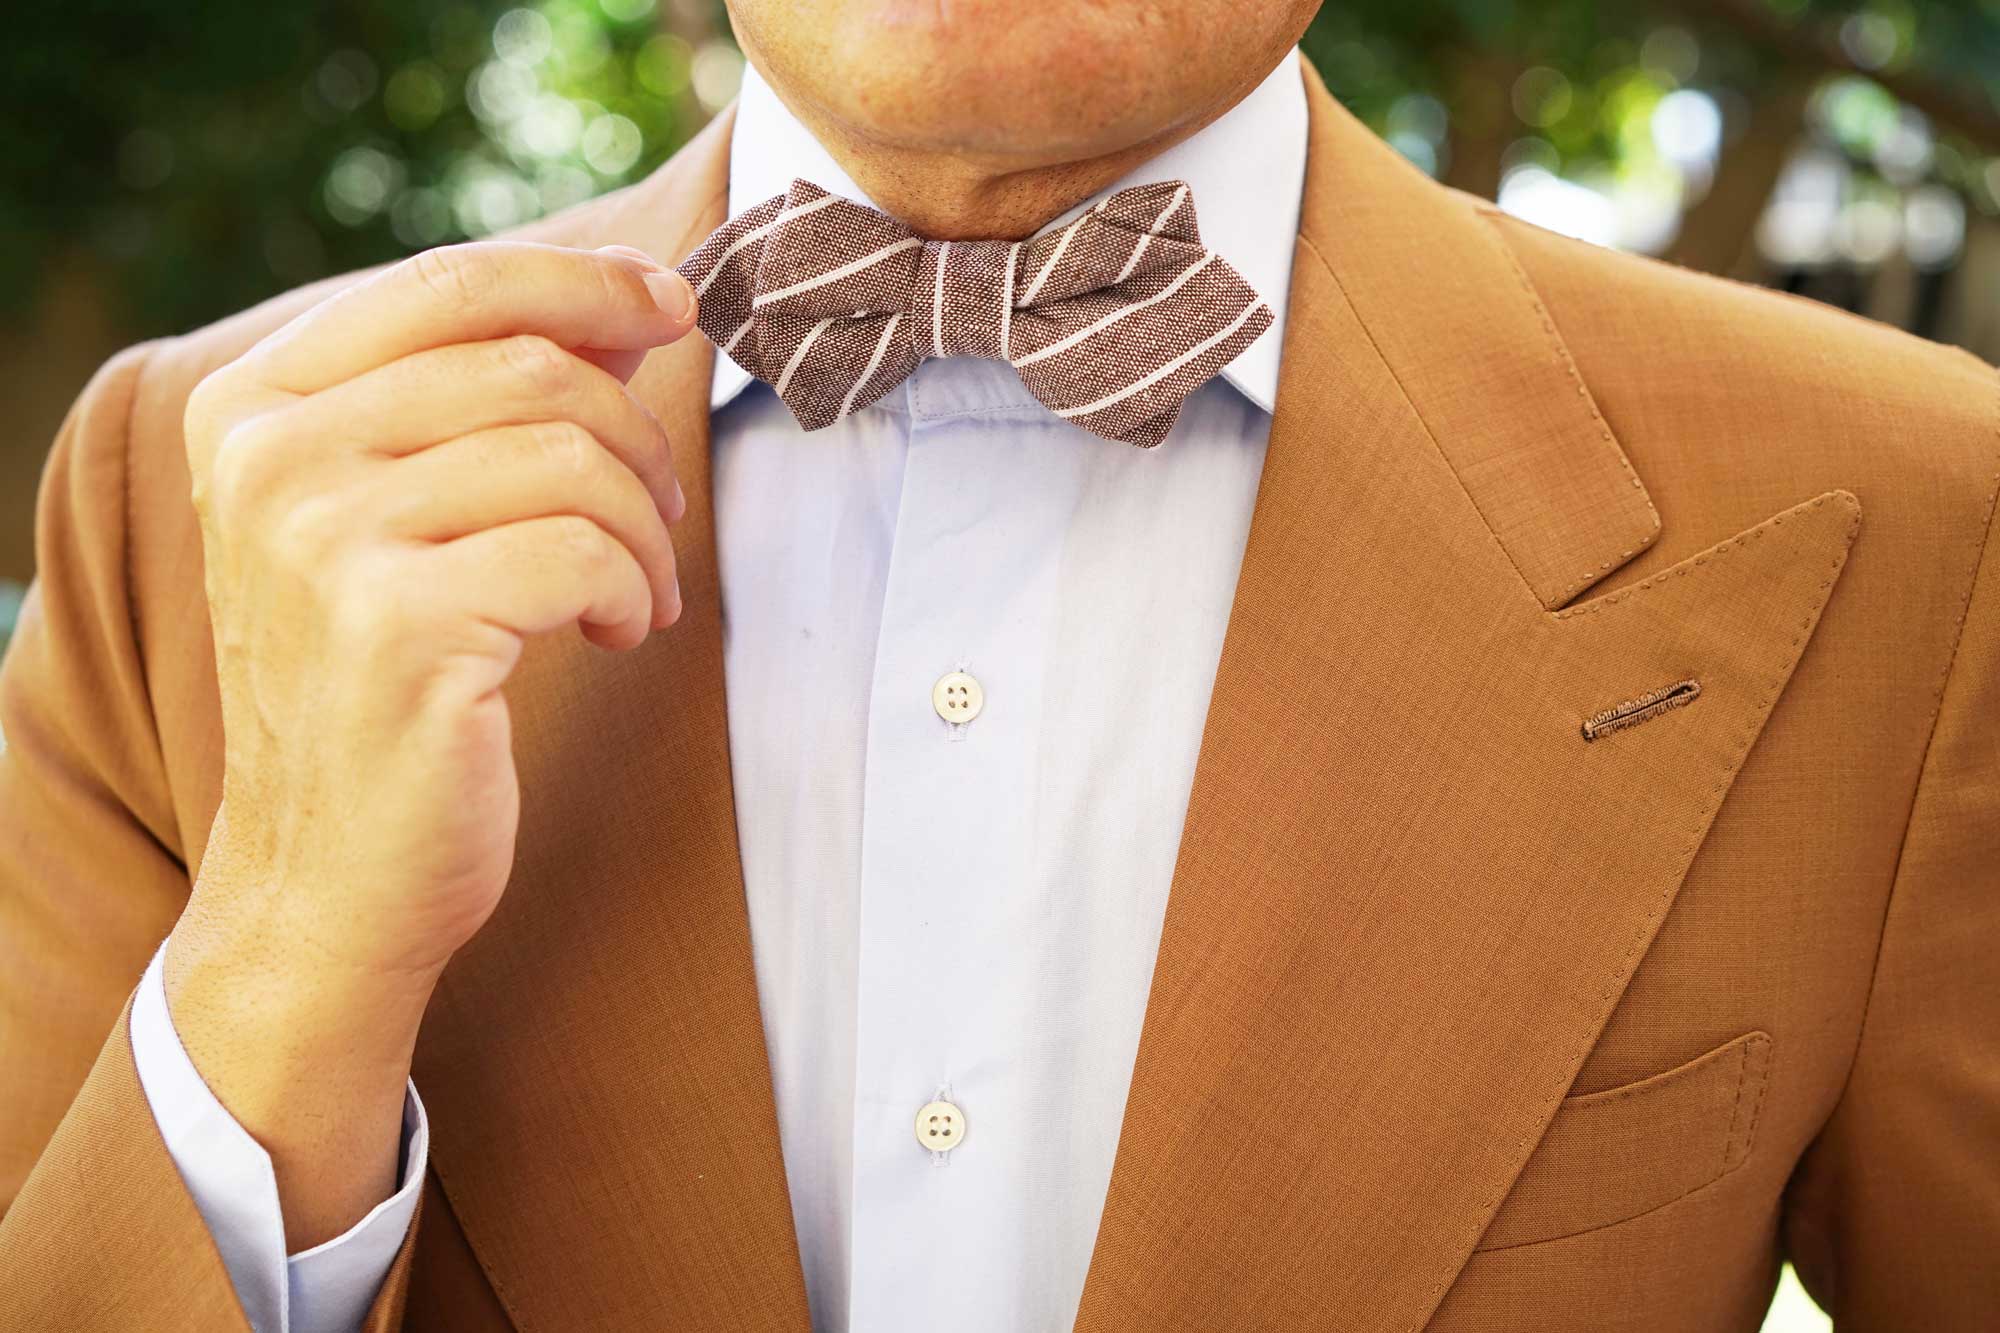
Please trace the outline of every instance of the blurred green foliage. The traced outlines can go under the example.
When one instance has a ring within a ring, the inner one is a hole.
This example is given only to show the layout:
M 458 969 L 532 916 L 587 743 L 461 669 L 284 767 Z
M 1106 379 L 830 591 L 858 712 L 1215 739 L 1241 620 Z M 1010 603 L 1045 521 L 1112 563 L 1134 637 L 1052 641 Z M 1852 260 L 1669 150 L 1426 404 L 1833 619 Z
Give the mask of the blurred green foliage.
M 0 60 L 0 123 L 9 139 L 0 168 L 0 312 L 19 312 L 32 300 L 53 251 L 80 239 L 113 265 L 133 322 L 142 333 L 182 328 L 231 312 L 285 287 L 450 239 L 497 230 L 641 176 L 685 141 L 707 115 L 693 88 L 700 51 L 675 31 L 722 25 L 720 3 L 695 5 L 669 26 L 650 0 L 549 0 L 529 8 L 454 0 L 357 0 L 336 4 L 236 4 L 207 0 L 71 0 L 10 13 Z
M 1414 89 L 1450 99 L 1454 79 L 1468 69 L 1545 67 L 1563 77 L 1518 90 L 1514 100 L 1525 124 L 1549 135 L 1565 153 L 1614 157 L 1630 145 L 1621 142 L 1618 117 L 1599 114 L 1635 97 L 1694 83 L 1753 97 L 1788 60 L 1845 61 L 1859 71 L 1909 77 L 1981 110 L 1991 123 L 2000 123 L 2000 0 L 1516 0 L 1331 0 L 1316 19 L 1304 46 L 1347 104 L 1380 126 L 1400 97 Z
M 1304 45 L 1337 95 L 1412 157 L 1438 174 L 1452 175 L 1454 150 L 1483 141 L 1503 145 L 1499 168 L 1535 164 L 1568 179 L 1661 185 L 1689 205 L 1698 201 L 1716 167 L 1672 160 L 1673 130 L 1699 132 L 1703 115 L 1714 114 L 1724 154 L 1775 90 L 1819 85 L 1808 114 L 1812 130 L 1848 156 L 1862 174 L 1849 188 L 1866 192 L 1882 177 L 1897 190 L 1932 180 L 1987 213 L 2000 207 L 2000 0 L 1440 0 L 1414 5 L 1397 0 L 1339 0 L 1323 8 Z M 1460 183 L 1487 193 L 1494 185 L 1481 161 Z M 1690 101 L 1660 109 L 1675 92 L 1695 93 Z
M 0 314 L 27 310 L 63 250 L 81 242 L 108 272 L 124 324 L 140 336 L 198 325 L 289 286 L 447 240 L 486 234 L 645 175 L 731 94 L 739 67 L 719 0 L 385 0 L 280 5 L 194 0 L 74 0 L 16 10 L 0 61 Z M 1930 102 L 1914 176 L 1941 182 L 1977 209 L 1995 209 L 2000 175 L 1984 132 L 2000 122 L 2000 0 L 1609 0 L 1331 0 L 1304 42 L 1336 93 L 1415 161 L 1469 189 L 1495 190 L 1495 173 L 1529 164 L 1556 178 L 1640 191 L 1670 225 L 1706 185 L 1702 169 L 1661 149 L 1711 133 L 1722 150 L 1783 71 L 1856 72 L 1820 116 L 1864 169 L 1909 129 L 1908 109 L 1884 85 Z M 1661 113 L 1666 98 L 1686 89 L 1698 95 Z

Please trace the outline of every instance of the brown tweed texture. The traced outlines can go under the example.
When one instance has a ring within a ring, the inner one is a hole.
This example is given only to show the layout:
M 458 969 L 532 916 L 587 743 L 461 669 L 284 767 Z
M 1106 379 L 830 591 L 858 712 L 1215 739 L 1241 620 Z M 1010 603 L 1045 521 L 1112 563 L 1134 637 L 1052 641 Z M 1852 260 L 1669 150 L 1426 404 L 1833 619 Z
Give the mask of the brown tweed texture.
M 806 431 L 822 429 L 888 393 L 926 357 L 977 356 L 1006 360 L 1048 410 L 1097 435 L 1149 448 L 1165 439 L 1185 398 L 1247 348 L 1272 323 L 1272 312 L 1232 266 L 1201 244 L 1190 188 L 1180 180 L 1145 184 L 1114 193 L 1066 226 L 1032 241 L 928 241 L 892 218 L 800 179 L 784 194 L 765 201 L 719 227 L 678 269 L 698 291 L 702 332 L 747 371 L 772 385 Z

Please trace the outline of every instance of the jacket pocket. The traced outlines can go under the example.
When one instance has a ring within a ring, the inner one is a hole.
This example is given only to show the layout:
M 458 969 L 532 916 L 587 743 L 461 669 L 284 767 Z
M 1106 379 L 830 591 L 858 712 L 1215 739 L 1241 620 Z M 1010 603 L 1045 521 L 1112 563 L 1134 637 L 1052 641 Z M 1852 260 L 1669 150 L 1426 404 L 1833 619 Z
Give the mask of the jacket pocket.
M 1634 1218 L 1704 1187 L 1737 1167 L 1751 1150 L 1770 1064 L 1771 1037 L 1758 1030 L 1743 1035 L 1675 1069 L 1621 1087 L 1565 1099 L 1477 1248 L 1491 1250 L 1562 1238 Z

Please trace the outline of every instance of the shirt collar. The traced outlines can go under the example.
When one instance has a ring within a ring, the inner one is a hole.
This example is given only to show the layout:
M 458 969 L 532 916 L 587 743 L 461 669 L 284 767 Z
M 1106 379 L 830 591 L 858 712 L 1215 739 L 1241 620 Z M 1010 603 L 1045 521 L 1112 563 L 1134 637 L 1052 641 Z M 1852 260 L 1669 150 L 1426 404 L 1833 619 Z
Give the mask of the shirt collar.
M 1307 103 L 1297 53 L 1282 61 L 1253 91 L 1222 116 L 1045 225 L 1043 232 L 1062 226 L 1107 195 L 1136 184 L 1171 179 L 1189 182 L 1204 242 L 1235 267 L 1272 309 L 1273 324 L 1222 372 L 1223 377 L 1268 413 L 1275 403 L 1292 259 L 1297 233 L 1307 151 Z M 730 217 L 788 189 L 793 178 L 807 178 L 832 193 L 874 205 L 751 66 L 746 66 L 731 139 L 728 210 Z M 727 356 L 716 356 L 710 406 L 717 409 L 735 398 L 753 378 Z

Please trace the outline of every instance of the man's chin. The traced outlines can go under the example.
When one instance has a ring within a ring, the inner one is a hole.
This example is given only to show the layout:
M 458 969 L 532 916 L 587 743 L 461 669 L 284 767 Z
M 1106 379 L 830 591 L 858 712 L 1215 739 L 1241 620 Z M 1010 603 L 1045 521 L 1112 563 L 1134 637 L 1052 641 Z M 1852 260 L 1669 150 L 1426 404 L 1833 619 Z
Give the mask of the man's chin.
M 1103 157 L 1170 134 L 1177 124 L 1229 104 L 1274 65 L 1308 21 L 1313 5 L 1232 4 L 1225 0 L 1122 0 L 1082 5 L 1072 0 L 731 0 L 738 40 L 779 94 L 802 118 L 854 142 L 907 153 L 973 155 L 999 165 L 1038 166 Z

